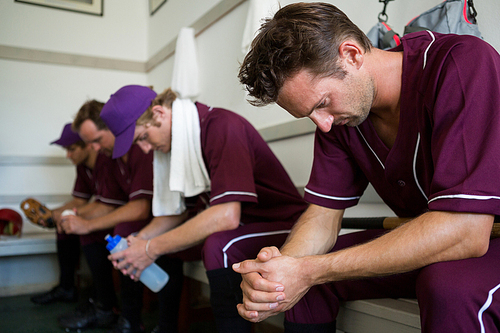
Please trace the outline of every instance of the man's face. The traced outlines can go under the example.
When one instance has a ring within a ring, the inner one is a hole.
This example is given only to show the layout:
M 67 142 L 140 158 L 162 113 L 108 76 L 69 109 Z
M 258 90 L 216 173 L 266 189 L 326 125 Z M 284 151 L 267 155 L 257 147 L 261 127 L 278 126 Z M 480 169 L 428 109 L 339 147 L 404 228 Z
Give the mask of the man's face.
M 87 118 L 80 127 L 79 134 L 80 136 L 86 143 L 91 145 L 94 150 L 103 152 L 108 156 L 112 156 L 114 146 L 115 138 L 111 131 L 107 130 L 99 130 L 93 121 Z
M 67 147 L 65 147 L 66 151 L 66 157 L 75 165 L 79 165 L 85 163 L 89 156 L 89 152 L 88 149 L 92 149 L 88 146 L 82 147 L 76 144 Z
M 167 153 L 171 150 L 171 110 L 161 107 L 163 111 L 155 113 L 153 124 L 140 125 L 136 126 L 134 136 L 134 142 L 142 149 L 145 154 L 152 150 L 155 150 Z
M 332 77 L 323 77 L 315 76 L 307 70 L 303 69 L 291 78 L 287 79 L 281 89 L 276 103 L 286 110 L 293 116 L 297 118 L 308 117 L 315 123 L 320 130 L 326 133 L 330 131 L 333 125 L 341 125 L 356 126 L 363 122 L 368 116 L 375 96 L 374 86 L 372 80 L 366 76 L 362 76 L 358 73 L 352 74 L 348 72 L 344 79 L 340 79 Z

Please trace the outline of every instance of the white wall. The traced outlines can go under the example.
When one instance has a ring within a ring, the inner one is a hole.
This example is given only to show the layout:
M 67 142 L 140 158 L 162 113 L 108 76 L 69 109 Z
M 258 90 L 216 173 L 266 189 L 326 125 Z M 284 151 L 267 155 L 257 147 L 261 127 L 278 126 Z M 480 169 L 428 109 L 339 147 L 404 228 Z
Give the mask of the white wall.
M 148 73 L 69 66 L 0 59 L 0 191 L 0 195 L 40 193 L 69 193 L 73 180 L 72 166 L 67 166 L 66 172 L 52 167 L 50 171 L 38 166 L 18 168 L 14 166 L 2 167 L 2 156 L 64 156 L 64 150 L 49 146 L 49 142 L 57 138 L 64 123 L 70 121 L 81 105 L 87 98 L 96 98 L 105 101 L 109 95 L 125 84 L 152 84 L 158 92 L 170 85 L 173 61 L 171 57 Z M 100 17 L 19 3 L 12 1 L 0 1 L 0 45 L 142 62 L 146 61 L 174 39 L 181 27 L 190 25 L 224 0 L 169 0 L 152 17 L 148 14 L 147 1 L 123 0 L 104 0 L 104 16 Z M 200 34 L 196 39 L 200 72 L 201 94 L 197 100 L 215 106 L 225 107 L 243 115 L 258 128 L 291 121 L 292 117 L 278 107 L 254 108 L 245 101 L 245 94 L 236 77 L 239 64 L 243 58 L 240 48 L 248 7 L 247 0 Z M 305 185 L 312 160 L 312 135 L 273 143 L 271 147 L 282 161 L 297 185 Z M 387 11 L 389 24 L 402 35 L 404 25 L 415 16 L 441 2 L 441 0 L 396 0 L 389 3 Z M 366 33 L 377 21 L 377 17 L 383 6 L 378 0 L 339 0 L 330 2 L 342 9 Z M 475 1 L 480 29 L 486 41 L 500 50 L 500 34 L 497 21 L 500 16 L 500 2 L 496 0 Z M 36 182 L 37 177 L 41 179 L 58 179 L 51 182 Z M 293 2 L 282 0 L 282 6 Z
M 0 162 L 6 156 L 64 156 L 64 150 L 57 146 L 49 146 L 50 142 L 58 138 L 64 124 L 70 122 L 80 107 L 87 99 L 94 98 L 106 101 L 110 94 L 126 83 L 147 84 L 147 76 L 143 73 L 139 73 L 0 59 Z M 104 16 L 102 17 L 8 1 L 0 1 L 0 45 L 81 55 L 137 61 L 147 61 L 147 6 L 133 0 L 106 0 L 104 4 Z M 0 163 L 0 195 L 27 195 L 71 193 L 75 173 L 72 165 L 52 167 L 36 165 L 10 165 L 2 167 Z
M 214 7 L 221 0 L 168 0 L 154 15 L 149 17 L 148 22 L 148 54 L 152 55 L 156 53 L 169 41 L 175 38 L 178 34 L 180 29 L 183 27 L 189 26 L 198 19 L 210 9 Z
M 130 0 L 104 0 L 104 16 L 97 16 L 33 5 L 8 0 L 0 2 L 0 44 L 52 51 L 56 51 L 86 55 L 96 55 L 113 58 L 135 60 L 146 60 L 148 53 L 146 36 L 148 25 L 148 8 L 142 1 Z

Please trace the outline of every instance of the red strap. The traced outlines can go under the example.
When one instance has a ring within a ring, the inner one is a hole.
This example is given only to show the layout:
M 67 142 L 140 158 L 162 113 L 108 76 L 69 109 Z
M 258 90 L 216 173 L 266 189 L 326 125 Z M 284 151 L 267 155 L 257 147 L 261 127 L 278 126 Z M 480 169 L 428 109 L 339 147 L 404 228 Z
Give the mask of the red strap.
M 401 43 L 399 36 L 396 33 L 395 35 L 394 33 L 393 38 L 397 46 L 399 46 Z M 388 31 L 391 31 L 392 30 L 385 22 L 381 22 Z

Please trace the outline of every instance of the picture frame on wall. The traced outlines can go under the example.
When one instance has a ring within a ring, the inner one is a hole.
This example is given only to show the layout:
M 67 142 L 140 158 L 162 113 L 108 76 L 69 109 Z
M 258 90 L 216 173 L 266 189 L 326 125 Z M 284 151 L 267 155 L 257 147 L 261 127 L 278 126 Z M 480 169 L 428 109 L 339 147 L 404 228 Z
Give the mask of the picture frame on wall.
M 149 0 L 149 9 L 150 15 L 152 15 L 157 11 L 158 11 L 161 6 L 165 3 L 166 3 L 167 0 Z
M 88 14 L 100 16 L 103 16 L 103 0 L 13 0 L 16 2 L 30 4 L 59 9 Z

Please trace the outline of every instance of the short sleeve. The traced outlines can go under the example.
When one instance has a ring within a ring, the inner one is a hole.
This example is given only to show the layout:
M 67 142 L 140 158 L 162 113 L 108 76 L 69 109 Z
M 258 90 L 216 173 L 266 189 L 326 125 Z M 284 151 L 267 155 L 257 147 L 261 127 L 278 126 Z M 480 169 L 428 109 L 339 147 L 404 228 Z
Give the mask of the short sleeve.
M 135 200 L 144 198 L 148 199 L 152 199 L 153 193 L 153 150 L 146 154 L 145 155 L 138 146 L 133 144 L 129 152 L 129 160 L 130 170 L 129 168 L 130 176 L 129 174 L 130 187 L 128 195 L 130 200 Z
M 232 117 L 230 113 L 221 111 L 214 110 L 217 114 L 210 116 L 206 121 L 202 143 L 202 147 L 206 165 L 210 175 L 211 183 L 210 204 L 213 205 L 232 201 L 247 202 L 258 202 L 254 176 L 254 163 L 255 159 L 251 147 L 250 140 L 243 122 L 236 117 Z
M 73 197 L 89 200 L 91 198 L 95 191 L 93 187 L 93 183 L 92 170 L 89 169 L 82 165 L 76 167 L 77 175 L 72 193 Z
M 499 54 L 487 44 L 474 37 L 470 37 L 472 42 L 459 44 L 450 50 L 446 60 L 442 65 L 440 78 L 436 86 L 436 101 L 428 101 L 429 109 L 433 110 L 432 118 L 433 124 L 431 147 L 433 161 L 435 168 L 430 188 L 429 209 L 436 210 L 458 211 L 500 214 L 500 178 L 498 172 L 500 165 L 500 60 Z
M 314 159 L 310 178 L 305 190 L 304 198 L 307 202 L 329 208 L 336 209 L 344 209 L 356 205 L 367 186 L 368 182 L 365 176 L 347 149 L 345 145 L 335 134 L 337 128 L 333 128 L 329 133 L 324 133 L 317 129 L 315 134 L 314 153 Z

